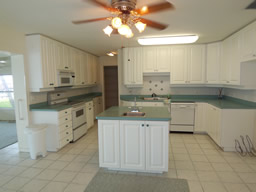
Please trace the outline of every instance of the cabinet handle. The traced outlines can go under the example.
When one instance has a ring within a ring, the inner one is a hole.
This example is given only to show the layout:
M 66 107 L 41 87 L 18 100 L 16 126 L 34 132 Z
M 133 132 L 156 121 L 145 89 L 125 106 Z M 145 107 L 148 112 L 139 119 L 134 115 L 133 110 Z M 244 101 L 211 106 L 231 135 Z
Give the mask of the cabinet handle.
M 69 112 L 65 111 L 66 114 Z
M 69 141 L 69 139 L 65 140 L 68 141 Z
M 88 109 L 91 110 L 91 108 Z
M 256 57 L 256 54 L 253 54 L 253 57 Z
M 67 120 L 68 120 L 68 118 L 64 119 Z
M 51 86 L 55 84 L 51 83 L 48 85 L 52 85 Z
M 144 124 L 140 125 L 143 127 L 144 127 Z
M 68 67 L 65 67 L 65 69 L 68 69 Z
M 75 78 L 75 76 L 72 76 L 72 78 Z
M 69 134 L 69 132 L 66 132 L 66 134 Z
M 148 127 L 149 127 L 149 124 L 145 125 Z
M 84 84 L 84 82 L 81 83 Z
M 65 126 L 68 127 L 68 125 Z

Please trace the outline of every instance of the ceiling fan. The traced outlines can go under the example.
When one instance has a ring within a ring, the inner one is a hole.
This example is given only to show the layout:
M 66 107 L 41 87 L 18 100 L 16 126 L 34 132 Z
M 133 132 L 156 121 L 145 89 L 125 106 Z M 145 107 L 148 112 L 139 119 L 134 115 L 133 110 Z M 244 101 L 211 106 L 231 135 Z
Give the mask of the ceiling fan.
M 137 0 L 111 0 L 111 5 L 106 4 L 98 0 L 84 0 L 95 4 L 111 12 L 113 16 L 86 20 L 73 21 L 74 24 L 81 24 L 105 20 L 110 20 L 111 24 L 107 26 L 107 27 L 103 29 L 104 33 L 110 36 L 112 32 L 115 34 L 119 34 L 129 38 L 133 37 L 133 33 L 131 29 L 132 25 L 136 27 L 140 33 L 145 30 L 146 26 L 160 30 L 163 30 L 168 27 L 168 25 L 157 22 L 140 17 L 143 15 L 163 11 L 169 9 L 174 9 L 174 5 L 169 2 L 164 2 L 147 6 L 142 7 L 137 9 L 136 6 Z

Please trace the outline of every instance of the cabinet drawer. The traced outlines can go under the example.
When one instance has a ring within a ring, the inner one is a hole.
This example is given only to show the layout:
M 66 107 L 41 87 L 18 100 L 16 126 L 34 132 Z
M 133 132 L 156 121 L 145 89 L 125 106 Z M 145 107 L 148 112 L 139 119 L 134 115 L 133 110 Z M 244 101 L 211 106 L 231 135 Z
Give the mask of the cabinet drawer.
M 72 137 L 74 136 L 70 135 L 64 138 L 65 139 L 60 140 L 60 148 L 64 147 L 64 146 L 73 140 Z
M 58 115 L 59 117 L 60 118 L 67 115 L 71 114 L 71 108 L 70 108 L 60 111 Z
M 70 129 L 67 129 L 61 132 L 60 135 L 60 140 L 64 139 L 64 138 L 69 136 L 73 134 L 72 129 L 73 128 L 68 128 Z
M 91 102 L 86 102 L 85 106 L 86 104 L 86 107 L 92 107 L 93 105 L 93 101 L 89 101 Z
M 60 118 L 59 119 L 59 125 L 61 125 L 65 123 L 67 123 L 72 120 L 71 114 L 64 116 Z
M 59 132 L 61 132 L 67 129 L 71 129 L 70 128 L 72 129 L 72 121 L 68 121 L 70 122 L 67 122 L 59 126 Z

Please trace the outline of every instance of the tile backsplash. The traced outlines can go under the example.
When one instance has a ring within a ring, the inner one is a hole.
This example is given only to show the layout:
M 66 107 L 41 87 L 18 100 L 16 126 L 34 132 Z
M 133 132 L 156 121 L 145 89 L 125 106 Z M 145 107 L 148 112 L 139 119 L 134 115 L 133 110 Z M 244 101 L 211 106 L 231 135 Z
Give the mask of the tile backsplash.
M 165 95 L 169 94 L 178 95 L 217 95 L 218 93 L 218 88 L 208 88 L 204 87 L 200 88 L 190 87 L 192 88 L 176 87 L 170 87 L 170 76 L 144 76 L 143 79 L 143 87 L 137 88 L 128 88 L 124 86 L 120 86 L 120 95 L 152 95 L 150 94 L 155 93 L 158 95 Z

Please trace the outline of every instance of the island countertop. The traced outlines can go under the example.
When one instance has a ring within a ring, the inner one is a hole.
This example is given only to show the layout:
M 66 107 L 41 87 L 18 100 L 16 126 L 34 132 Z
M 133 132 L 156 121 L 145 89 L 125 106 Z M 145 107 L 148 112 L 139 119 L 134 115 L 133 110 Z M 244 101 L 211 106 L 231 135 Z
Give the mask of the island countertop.
M 136 116 L 130 117 L 132 116 L 126 116 L 122 115 L 126 112 L 128 112 L 132 109 L 129 107 L 122 107 L 114 106 L 101 113 L 98 115 L 97 115 L 96 119 L 101 120 L 133 120 L 152 121 L 170 121 L 171 119 L 171 117 L 170 112 L 169 112 L 167 107 L 145 107 L 139 108 L 140 110 L 140 112 L 144 112 L 145 114 L 145 116 L 141 117 Z

